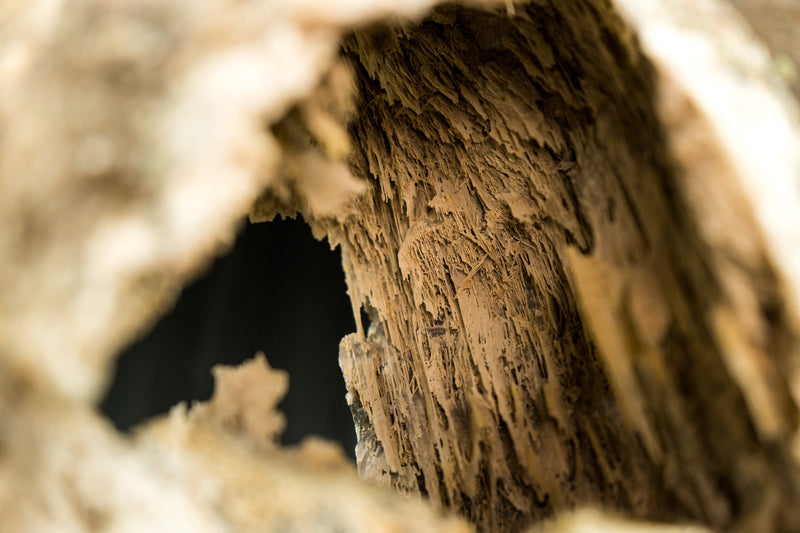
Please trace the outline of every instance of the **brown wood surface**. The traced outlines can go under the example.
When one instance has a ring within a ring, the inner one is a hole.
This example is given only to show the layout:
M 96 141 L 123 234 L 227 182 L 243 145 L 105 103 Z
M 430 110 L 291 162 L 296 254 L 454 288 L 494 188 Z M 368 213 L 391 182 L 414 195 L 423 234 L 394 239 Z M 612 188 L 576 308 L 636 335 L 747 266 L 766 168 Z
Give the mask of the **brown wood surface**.
M 0 3 L 0 531 L 275 531 L 474 531 L 465 520 L 443 517 L 424 502 L 367 486 L 332 446 L 313 440 L 287 451 L 272 442 L 283 420 L 273 410 L 286 382 L 258 360 L 240 368 L 218 370 L 219 388 L 209 404 L 180 407 L 129 435 L 117 432 L 96 409 L 118 350 L 165 311 L 185 284 L 231 244 L 243 217 L 302 212 L 316 233 L 341 246 L 354 314 L 367 313 L 371 323 L 342 341 L 340 358 L 359 435 L 358 471 L 368 482 L 411 494 L 465 516 L 480 532 L 511 533 L 558 514 L 546 531 L 660 530 L 570 509 L 589 505 L 628 518 L 709 525 L 721 532 L 799 532 L 800 257 L 797 231 L 800 123 L 784 97 L 798 60 L 795 0 L 590 0 L 478 1 L 428 10 L 434 0 L 151 0 L 136 2 L 30 0 Z M 775 52 L 773 73 L 757 39 L 731 21 L 734 4 Z
M 745 523 L 767 532 L 800 529 L 797 468 L 789 453 L 798 415 L 789 385 L 797 338 L 784 311 L 778 285 L 749 214 L 701 117 L 639 53 L 635 38 L 604 1 L 538 2 L 492 13 L 461 7 L 440 7 L 420 24 L 370 27 L 346 39 L 343 52 L 356 68 L 360 106 L 351 131 L 357 145 L 350 167 L 369 183 L 369 192 L 349 218 L 327 228 L 332 241 L 342 246 L 353 305 L 370 313 L 371 327 L 343 341 L 340 358 L 360 432 L 359 469 L 364 477 L 404 492 L 421 494 L 468 517 L 482 531 L 518 531 L 529 522 L 581 504 L 601 505 L 641 519 L 702 522 L 722 530 Z

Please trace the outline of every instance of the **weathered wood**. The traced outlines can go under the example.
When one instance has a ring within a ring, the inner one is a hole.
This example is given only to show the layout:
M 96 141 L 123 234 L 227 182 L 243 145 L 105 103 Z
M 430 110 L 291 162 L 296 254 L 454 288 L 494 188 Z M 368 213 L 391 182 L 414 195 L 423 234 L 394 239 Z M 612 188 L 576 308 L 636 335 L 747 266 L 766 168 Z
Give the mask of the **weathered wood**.
M 294 451 L 272 445 L 281 418 L 272 411 L 285 382 L 258 362 L 218 373 L 222 384 L 212 402 L 150 422 L 133 437 L 117 433 L 94 409 L 117 349 L 166 308 L 181 286 L 232 240 L 238 220 L 301 211 L 316 231 L 342 246 L 355 316 L 364 308 L 372 324 L 342 342 L 341 358 L 359 433 L 359 470 L 364 478 L 461 513 L 483 531 L 508 532 L 576 506 L 597 505 L 631 518 L 698 522 L 731 531 L 798 531 L 798 439 L 800 266 L 798 120 L 754 38 L 734 23 L 723 0 L 600 0 L 499 2 L 496 11 L 447 5 L 420 19 L 433 0 L 172 1 L 42 0 L 0 3 L 0 497 L 2 531 L 320 531 L 471 531 L 464 520 L 440 517 L 425 503 L 366 486 L 329 446 L 313 441 Z M 582 514 L 545 525 L 546 532 L 580 528 L 585 520 L 623 529 L 630 525 Z M 349 101 L 348 67 L 355 73 L 356 106 Z M 365 186 L 366 193 L 350 205 L 339 205 Z
M 723 529 L 755 522 L 761 531 L 790 531 L 800 527 L 798 471 L 792 455 L 798 412 L 791 391 L 797 358 L 797 334 L 756 222 L 704 116 L 643 57 L 635 37 L 605 1 L 537 2 L 491 12 L 452 6 L 438 8 L 421 24 L 381 26 L 356 31 L 344 42 L 345 53 L 357 70 L 361 106 L 351 130 L 357 147 L 350 166 L 369 183 L 369 192 L 345 223 L 327 227 L 332 242 L 342 245 L 353 307 L 368 310 L 372 326 L 343 341 L 340 359 L 360 429 L 359 469 L 364 477 L 457 510 L 484 531 L 518 531 L 529 522 L 575 506 L 595 504 L 643 519 L 702 522 Z

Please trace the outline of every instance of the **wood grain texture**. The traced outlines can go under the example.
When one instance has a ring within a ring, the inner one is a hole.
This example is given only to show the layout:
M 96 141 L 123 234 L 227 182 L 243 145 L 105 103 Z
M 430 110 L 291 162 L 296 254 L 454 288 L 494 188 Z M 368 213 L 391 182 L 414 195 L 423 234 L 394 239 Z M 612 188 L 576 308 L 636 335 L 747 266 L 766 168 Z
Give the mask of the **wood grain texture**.
M 272 442 L 282 420 L 273 410 L 285 382 L 258 362 L 217 372 L 221 385 L 212 402 L 153 421 L 132 436 L 118 433 L 95 409 L 117 350 L 168 307 L 184 284 L 230 243 L 243 216 L 268 219 L 277 212 L 303 213 L 316 232 L 341 245 L 355 316 L 365 311 L 371 321 L 341 343 L 341 359 L 359 436 L 359 470 L 363 479 L 459 512 L 483 532 L 514 532 L 556 514 L 542 531 L 653 530 L 615 517 L 702 523 L 719 531 L 798 532 L 800 262 L 799 121 L 780 100 L 782 89 L 755 37 L 735 28 L 726 0 L 473 1 L 470 7 L 444 6 L 427 13 L 434 0 L 151 0 L 136 2 L 32 0 L 0 3 L 0 431 L 0 531 L 414 531 L 473 531 L 464 520 L 441 516 L 423 501 L 367 486 L 332 447 L 312 439 L 294 450 L 277 449 Z M 603 514 L 564 511 L 584 505 L 603 507 Z M 629 28 L 612 9 L 624 11 Z
M 445 5 L 417 25 L 372 27 L 354 32 L 344 43 L 344 52 L 356 69 L 361 103 L 351 132 L 357 146 L 349 166 L 368 183 L 369 191 L 344 223 L 326 223 L 332 243 L 341 244 L 353 307 L 370 313 L 371 327 L 343 340 L 340 359 L 360 430 L 359 469 L 364 477 L 404 492 L 419 493 L 468 517 L 482 531 L 517 531 L 530 522 L 566 508 L 594 503 L 641 519 L 699 521 L 720 529 L 746 523 L 769 532 L 800 528 L 797 472 L 789 442 L 798 422 L 788 378 L 797 338 L 783 309 L 774 275 L 745 211 L 740 240 L 718 238 L 727 228 L 703 232 L 708 214 L 730 209 L 735 222 L 740 191 L 730 184 L 712 142 L 701 154 L 722 170 L 700 184 L 718 205 L 707 210 L 692 179 L 705 176 L 678 144 L 681 138 L 663 127 L 667 83 L 639 52 L 636 40 L 606 2 L 586 0 L 566 3 L 537 2 L 493 12 Z M 677 95 L 671 103 L 684 109 L 673 124 L 677 130 L 701 116 Z M 760 369 L 748 379 L 737 363 Z

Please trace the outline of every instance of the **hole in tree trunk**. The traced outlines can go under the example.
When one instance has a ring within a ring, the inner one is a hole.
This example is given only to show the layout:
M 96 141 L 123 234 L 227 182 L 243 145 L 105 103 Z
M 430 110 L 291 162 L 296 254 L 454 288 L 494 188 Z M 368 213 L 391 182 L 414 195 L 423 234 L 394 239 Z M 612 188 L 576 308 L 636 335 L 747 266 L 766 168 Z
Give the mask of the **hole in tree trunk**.
M 218 259 L 208 273 L 185 289 L 174 309 L 155 326 L 150 333 L 129 348 L 120 356 L 114 381 L 101 408 L 117 427 L 126 430 L 148 418 L 165 412 L 179 401 L 206 400 L 212 394 L 213 382 L 210 370 L 216 364 L 236 365 L 260 351 L 264 352 L 272 366 L 287 370 L 290 375 L 289 393 L 279 407 L 287 416 L 287 427 L 281 439 L 284 444 L 299 442 L 305 435 L 314 434 L 339 441 L 351 456 L 355 443 L 353 421 L 344 397 L 346 391 L 337 358 L 340 338 L 356 329 L 347 295 L 339 250 L 331 251 L 327 243 L 316 241 L 305 223 L 299 219 L 247 225 L 230 254 Z

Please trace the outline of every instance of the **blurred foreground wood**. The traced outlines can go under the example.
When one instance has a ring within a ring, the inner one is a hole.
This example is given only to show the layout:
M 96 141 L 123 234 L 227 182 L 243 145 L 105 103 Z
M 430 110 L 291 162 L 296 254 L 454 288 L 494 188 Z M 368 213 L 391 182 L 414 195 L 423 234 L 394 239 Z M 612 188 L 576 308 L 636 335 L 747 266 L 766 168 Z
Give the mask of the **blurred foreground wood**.
M 0 531 L 446 531 L 517 532 L 535 524 L 549 531 L 650 531 L 649 521 L 733 531 L 800 530 L 798 408 L 800 393 L 800 133 L 797 106 L 789 94 L 795 49 L 774 60 L 734 7 L 720 0 L 641 0 L 447 4 L 356 0 L 279 2 L 44 0 L 0 5 Z M 118 434 L 95 410 L 118 350 L 167 310 L 183 285 L 230 245 L 244 216 L 267 221 L 277 214 L 303 214 L 319 237 L 341 246 L 355 317 L 365 310 L 371 320 L 342 341 L 340 357 L 359 438 L 357 476 L 334 446 L 314 440 L 288 451 L 273 444 L 283 422 L 274 409 L 286 382 L 259 357 L 237 369 L 219 369 L 214 399 L 147 423 L 132 437 Z M 751 21 L 765 14 L 754 3 L 738 2 Z M 562 515 L 586 506 L 620 518 L 590 512 Z

